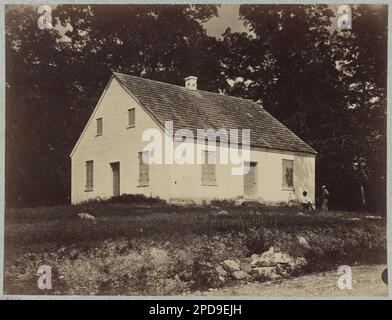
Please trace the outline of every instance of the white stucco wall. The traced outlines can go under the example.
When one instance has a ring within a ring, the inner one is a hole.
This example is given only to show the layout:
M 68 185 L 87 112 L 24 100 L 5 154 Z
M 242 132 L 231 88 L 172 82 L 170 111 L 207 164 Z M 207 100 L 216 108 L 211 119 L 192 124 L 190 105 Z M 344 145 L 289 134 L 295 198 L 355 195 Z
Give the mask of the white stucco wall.
M 143 132 L 147 129 L 154 128 L 158 129 L 163 136 L 163 131 L 157 123 L 119 83 L 114 77 L 107 87 L 92 117 L 74 150 L 71 156 L 72 166 L 72 204 L 97 197 L 106 198 L 113 196 L 113 177 L 110 163 L 120 162 L 120 194 L 142 194 L 169 200 L 185 200 L 230 199 L 244 196 L 244 177 L 232 175 L 232 164 L 216 164 L 216 186 L 202 186 L 202 166 L 198 164 L 187 164 L 183 165 L 175 164 L 151 164 L 149 178 L 150 182 L 148 186 L 140 187 L 138 182 L 139 174 L 138 152 L 142 151 L 147 143 L 142 141 Z M 255 199 L 268 203 L 287 202 L 289 191 L 282 189 L 282 159 L 294 160 L 294 195 L 297 200 L 305 189 L 314 202 L 315 190 L 315 155 L 280 151 L 267 149 L 252 149 L 250 161 L 257 162 L 257 186 Z M 86 177 L 85 161 L 94 160 L 94 186 L 92 191 L 85 191 Z M 128 112 L 130 108 L 135 108 L 135 127 L 128 128 Z M 102 136 L 96 136 L 96 119 L 103 117 L 103 132 Z M 216 148 L 218 160 L 220 157 L 220 147 Z M 181 143 L 175 142 L 174 149 Z
M 303 154 L 286 151 L 253 149 L 250 153 L 250 162 L 257 162 L 256 171 L 256 194 L 254 198 L 265 203 L 271 203 L 286 202 L 289 197 L 290 191 L 298 201 L 304 189 L 314 202 L 315 196 L 315 156 L 310 154 Z M 216 186 L 208 186 L 202 185 L 202 165 L 198 164 L 193 164 L 182 165 L 174 164 L 173 168 L 171 197 L 174 199 L 183 199 L 204 200 L 217 198 L 218 199 L 228 199 L 244 197 L 244 177 L 233 175 L 231 169 L 238 166 L 227 164 L 216 164 Z M 293 160 L 293 168 L 294 191 L 284 190 L 282 186 L 282 161 L 285 160 Z M 217 147 L 216 152 L 219 161 L 221 148 Z
M 167 165 L 150 165 L 150 182 L 148 187 L 138 187 L 138 152 L 142 151 L 145 144 L 142 140 L 143 131 L 148 128 L 156 128 L 162 131 L 156 123 L 122 87 L 117 80 L 113 79 L 109 85 L 82 137 L 71 158 L 72 164 L 72 192 L 71 196 L 72 204 L 97 197 L 108 198 L 113 195 L 112 171 L 110 163 L 115 162 L 120 162 L 120 194 L 144 194 L 148 196 L 158 196 L 165 199 L 170 198 L 170 189 L 168 185 L 171 173 L 171 167 Z M 89 160 L 94 160 L 94 187 L 92 191 L 85 191 L 86 178 L 85 163 Z M 128 128 L 128 112 L 130 108 L 135 108 L 135 128 Z M 103 132 L 102 136 L 96 136 L 96 119 L 103 117 Z

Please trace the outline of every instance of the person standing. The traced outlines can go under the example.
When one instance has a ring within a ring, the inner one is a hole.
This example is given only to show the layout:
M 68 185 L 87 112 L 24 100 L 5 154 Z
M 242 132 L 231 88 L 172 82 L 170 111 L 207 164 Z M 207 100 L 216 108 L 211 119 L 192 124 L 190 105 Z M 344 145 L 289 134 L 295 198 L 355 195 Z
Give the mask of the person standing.
M 329 191 L 328 191 L 326 186 L 324 184 L 322 187 L 323 192 L 322 201 L 322 210 L 327 211 L 328 211 L 328 205 L 329 195 Z

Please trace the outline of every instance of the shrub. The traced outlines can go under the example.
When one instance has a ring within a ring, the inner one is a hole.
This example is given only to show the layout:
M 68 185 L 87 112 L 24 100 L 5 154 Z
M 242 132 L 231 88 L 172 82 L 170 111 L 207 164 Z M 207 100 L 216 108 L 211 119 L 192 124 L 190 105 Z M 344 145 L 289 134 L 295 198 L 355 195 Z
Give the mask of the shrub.
M 114 204 L 118 203 L 125 204 L 144 204 L 149 205 L 166 204 L 166 201 L 157 197 L 146 197 L 145 195 L 141 194 L 123 194 L 119 196 L 110 197 L 112 198 L 104 199 L 99 197 L 82 202 L 81 205 L 105 204 Z
M 235 206 L 235 199 L 224 199 L 222 200 L 218 199 L 214 199 L 209 203 L 213 206 L 220 207 L 231 207 Z

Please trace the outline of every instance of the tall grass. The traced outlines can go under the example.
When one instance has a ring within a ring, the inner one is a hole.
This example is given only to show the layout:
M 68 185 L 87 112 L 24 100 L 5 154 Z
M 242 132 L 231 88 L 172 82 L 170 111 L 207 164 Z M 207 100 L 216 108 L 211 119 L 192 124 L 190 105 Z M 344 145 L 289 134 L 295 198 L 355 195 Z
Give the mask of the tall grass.
M 155 201 L 147 203 L 141 201 L 116 203 L 101 201 L 93 201 L 79 205 L 39 208 L 6 209 L 5 238 L 5 281 L 7 292 L 37 294 L 36 268 L 43 263 L 53 266 L 57 273 L 56 286 L 57 294 L 164 294 L 181 292 L 183 283 L 173 280 L 175 275 L 185 271 L 189 273 L 195 260 L 205 260 L 218 263 L 225 259 L 249 257 L 252 253 L 261 253 L 273 246 L 295 257 L 305 257 L 309 264 L 301 272 L 326 270 L 337 264 L 386 262 L 386 220 L 368 220 L 363 214 L 344 212 L 319 212 L 309 215 L 298 215 L 298 209 L 294 208 L 255 205 L 238 207 L 226 202 L 203 205 L 177 206 Z M 87 212 L 95 216 L 97 223 L 82 220 L 77 216 L 81 212 Z M 312 246 L 306 249 L 298 243 L 298 236 L 304 236 Z M 164 264 L 154 262 L 154 252 L 165 254 Z M 76 280 L 82 284 L 74 286 Z
M 177 206 L 166 204 L 157 205 L 92 202 L 74 206 L 63 206 L 55 207 L 6 210 L 6 221 L 5 225 L 6 247 L 15 249 L 26 247 L 69 245 L 78 243 L 82 245 L 101 240 L 124 237 L 129 239 L 142 237 L 165 239 L 188 234 L 204 234 L 209 235 L 218 232 L 247 232 L 252 228 L 270 228 L 303 229 L 320 227 L 351 228 L 358 226 L 366 228 L 382 227 L 384 220 L 369 223 L 369 220 L 352 221 L 347 218 L 359 215 L 354 213 L 337 212 L 300 216 L 296 208 L 268 207 L 263 206 L 257 207 L 226 207 L 227 215 L 218 215 L 219 209 L 212 206 Z M 93 224 L 83 221 L 76 215 L 81 212 L 89 212 L 97 218 L 97 223 Z

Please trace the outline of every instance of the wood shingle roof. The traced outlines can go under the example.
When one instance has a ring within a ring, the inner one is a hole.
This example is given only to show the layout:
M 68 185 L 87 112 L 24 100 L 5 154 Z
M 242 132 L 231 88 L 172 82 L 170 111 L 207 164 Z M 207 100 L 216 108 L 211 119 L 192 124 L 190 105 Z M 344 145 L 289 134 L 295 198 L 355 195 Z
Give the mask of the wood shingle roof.
M 227 130 L 232 129 L 250 129 L 251 135 L 250 146 L 265 148 L 315 154 L 318 153 L 259 105 L 253 101 L 206 91 L 188 89 L 184 87 L 119 73 L 113 73 L 120 82 L 156 119 L 163 126 L 166 121 L 173 121 L 174 130 L 182 128 L 192 130 L 196 136 L 196 129 L 212 129 L 216 130 L 223 128 Z

